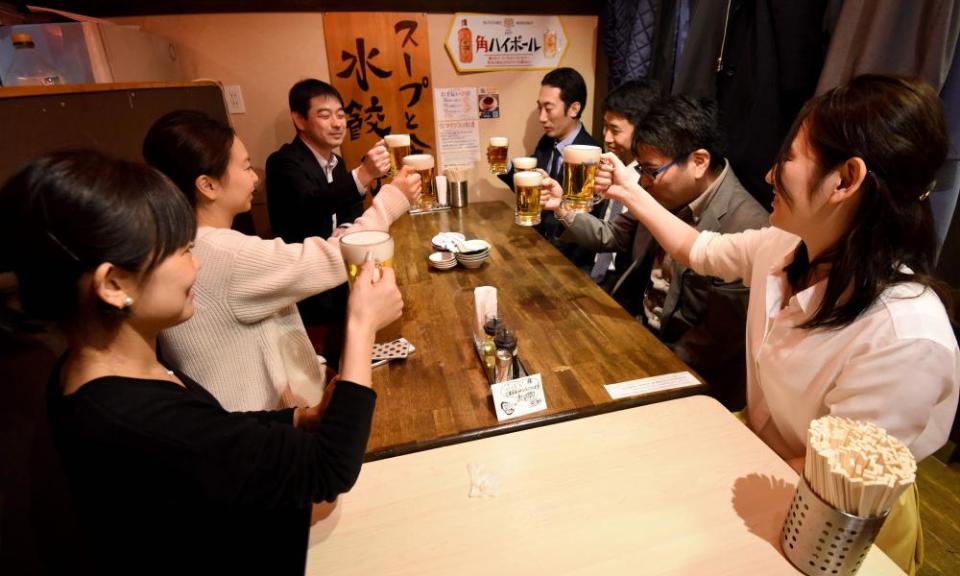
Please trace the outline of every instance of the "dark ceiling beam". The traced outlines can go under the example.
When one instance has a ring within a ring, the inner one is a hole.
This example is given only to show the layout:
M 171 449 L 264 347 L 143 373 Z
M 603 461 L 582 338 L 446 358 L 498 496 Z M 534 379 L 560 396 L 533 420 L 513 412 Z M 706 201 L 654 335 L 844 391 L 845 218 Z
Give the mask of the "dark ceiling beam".
M 599 0 L 563 1 L 537 0 L 246 0 L 44 0 L 36 3 L 47 7 L 97 17 L 174 14 L 261 12 L 402 11 L 445 13 L 464 12 L 507 14 L 537 14 L 598 15 L 603 3 Z M 26 6 L 26 2 L 16 2 L 20 7 Z

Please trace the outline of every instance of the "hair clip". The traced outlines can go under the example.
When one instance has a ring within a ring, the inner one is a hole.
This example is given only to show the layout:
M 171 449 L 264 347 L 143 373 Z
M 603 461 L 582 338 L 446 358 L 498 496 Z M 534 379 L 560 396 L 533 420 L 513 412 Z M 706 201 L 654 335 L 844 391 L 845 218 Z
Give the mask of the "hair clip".
M 67 255 L 76 263 L 80 264 L 80 259 L 76 255 L 76 254 L 67 247 L 50 231 L 46 231 L 46 235 Z
M 918 200 L 921 202 L 927 199 L 935 187 L 937 182 L 935 180 L 931 182 L 923 193 L 919 195 Z

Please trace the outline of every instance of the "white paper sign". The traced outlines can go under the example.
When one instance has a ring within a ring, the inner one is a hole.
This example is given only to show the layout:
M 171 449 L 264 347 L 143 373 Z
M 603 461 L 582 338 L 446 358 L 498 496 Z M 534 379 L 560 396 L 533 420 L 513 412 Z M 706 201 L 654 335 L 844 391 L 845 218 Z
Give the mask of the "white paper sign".
M 547 409 L 547 406 L 540 373 L 531 375 L 500 383 L 496 383 L 491 386 L 496 414 L 499 422 Z
M 477 104 L 478 100 L 478 90 L 474 87 L 452 87 L 448 88 L 434 88 L 434 99 L 435 117 L 437 122 L 442 122 L 460 120 L 474 120 L 478 118 Z
M 441 122 L 437 122 L 437 149 L 439 153 L 440 171 L 447 167 L 456 165 L 471 166 L 477 161 L 481 159 L 481 152 L 479 132 L 479 120 L 468 120 Z
M 685 371 L 676 373 L 662 375 L 605 385 L 607 392 L 613 399 L 617 399 L 671 389 L 680 388 L 698 385 L 701 383 L 690 373 Z
M 437 153 L 441 171 L 447 167 L 457 165 L 469 166 L 481 158 L 481 152 L 477 103 L 478 95 L 476 87 L 434 88 L 434 105 L 436 121 Z

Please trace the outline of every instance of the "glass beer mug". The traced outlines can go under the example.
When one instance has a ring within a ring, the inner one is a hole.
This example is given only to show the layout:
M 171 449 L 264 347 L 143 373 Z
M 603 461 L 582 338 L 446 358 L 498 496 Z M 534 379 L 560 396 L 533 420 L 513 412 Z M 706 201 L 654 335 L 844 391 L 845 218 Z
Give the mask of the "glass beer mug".
M 410 154 L 411 150 L 411 142 L 409 134 L 390 134 L 383 137 L 388 151 L 391 169 L 390 172 L 390 177 L 395 177 L 399 171 L 402 165 L 402 158 Z
M 507 158 L 508 150 L 508 138 L 504 137 L 491 137 L 489 141 L 489 145 L 487 149 L 487 157 L 491 174 L 498 175 L 506 173 Z
M 418 204 L 418 208 L 427 210 L 436 207 L 438 202 L 435 184 L 435 165 L 434 156 L 427 154 L 416 154 L 403 157 L 402 164 L 416 171 L 421 177 L 422 188 Z
M 531 171 L 521 171 L 513 173 L 513 178 L 516 200 L 515 223 L 521 226 L 535 226 L 541 222 L 541 212 L 540 199 L 542 180 L 542 176 L 539 172 Z
M 525 171 L 534 170 L 537 166 L 537 162 L 536 158 L 532 157 L 517 157 L 512 160 L 512 165 L 515 171 Z
M 389 232 L 369 230 L 345 233 L 339 240 L 340 249 L 347 271 L 349 285 L 353 285 L 368 254 L 370 254 L 375 263 L 374 282 L 379 279 L 381 267 L 392 267 L 392 261 L 394 253 L 394 241 Z
M 595 196 L 594 191 L 595 179 L 602 151 L 600 147 L 585 145 L 568 145 L 563 150 L 564 173 L 563 190 L 563 207 L 567 210 L 573 212 L 589 212 L 594 204 L 600 203 L 600 198 Z

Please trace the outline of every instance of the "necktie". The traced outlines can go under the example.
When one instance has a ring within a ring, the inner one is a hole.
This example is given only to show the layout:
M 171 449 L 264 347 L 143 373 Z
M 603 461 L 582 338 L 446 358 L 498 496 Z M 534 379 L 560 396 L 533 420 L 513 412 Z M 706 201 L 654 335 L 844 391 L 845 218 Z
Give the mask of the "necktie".
M 603 252 L 597 254 L 595 258 L 595 262 L 590 274 L 591 277 L 597 284 L 603 281 L 613 260 L 614 252 Z M 606 221 L 610 221 L 620 214 L 623 206 L 620 202 L 611 199 L 608 209 Z
M 549 173 L 551 178 L 562 184 L 561 175 L 561 161 L 562 157 L 560 152 L 555 147 L 552 154 L 550 169 Z

